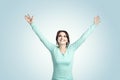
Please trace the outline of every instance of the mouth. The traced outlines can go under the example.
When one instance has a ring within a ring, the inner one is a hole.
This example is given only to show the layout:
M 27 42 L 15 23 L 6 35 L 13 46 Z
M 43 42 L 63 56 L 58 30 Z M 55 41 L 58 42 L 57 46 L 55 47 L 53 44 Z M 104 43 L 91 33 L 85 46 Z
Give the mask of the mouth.
M 65 42 L 65 40 L 60 40 L 61 42 Z

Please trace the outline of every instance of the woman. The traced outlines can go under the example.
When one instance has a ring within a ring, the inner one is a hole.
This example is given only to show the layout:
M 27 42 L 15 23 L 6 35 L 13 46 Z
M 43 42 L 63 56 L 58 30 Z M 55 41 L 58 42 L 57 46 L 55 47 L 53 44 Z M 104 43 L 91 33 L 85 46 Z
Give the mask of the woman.
M 52 57 L 53 65 L 53 70 L 54 68 L 53 73 L 52 80 L 73 80 L 72 71 L 73 57 L 74 53 L 79 46 L 85 41 L 88 36 L 92 33 L 96 26 L 97 25 L 100 23 L 100 19 L 99 16 L 97 16 L 94 18 L 94 22 L 93 25 L 90 26 L 83 34 L 79 39 L 72 44 L 68 44 L 70 43 L 69 36 L 67 32 L 68 31 L 62 30 L 58 31 L 56 37 L 57 46 L 51 43 L 42 35 L 37 26 L 34 25 L 33 20 L 33 15 L 32 17 L 28 15 L 25 15 L 25 19 L 31 26 L 33 30 L 39 38 L 41 41 L 50 52 Z

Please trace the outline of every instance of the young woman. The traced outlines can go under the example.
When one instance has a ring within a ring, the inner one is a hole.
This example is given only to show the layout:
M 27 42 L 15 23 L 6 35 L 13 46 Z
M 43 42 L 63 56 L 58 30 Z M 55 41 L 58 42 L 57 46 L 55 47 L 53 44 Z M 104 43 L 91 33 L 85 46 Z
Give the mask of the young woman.
M 52 80 L 73 80 L 72 71 L 73 57 L 74 53 L 79 46 L 85 41 L 88 36 L 92 33 L 96 26 L 97 25 L 100 23 L 100 19 L 99 16 L 94 17 L 94 21 L 92 25 L 88 28 L 78 40 L 71 44 L 70 45 L 69 34 L 68 35 L 67 31 L 63 30 L 59 30 L 57 33 L 56 37 L 56 41 L 57 45 L 55 45 L 48 41 L 41 33 L 37 26 L 35 26 L 35 24 L 33 22 L 33 15 L 32 17 L 28 15 L 25 15 L 25 19 L 31 26 L 33 30 L 39 38 L 40 40 L 50 52 L 52 57 L 53 65 L 53 73 Z

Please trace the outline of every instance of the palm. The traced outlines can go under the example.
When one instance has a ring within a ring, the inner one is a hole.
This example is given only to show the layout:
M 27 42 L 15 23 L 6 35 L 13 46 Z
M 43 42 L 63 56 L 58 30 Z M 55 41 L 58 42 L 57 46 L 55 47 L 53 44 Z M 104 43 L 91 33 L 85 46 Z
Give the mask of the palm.
M 30 14 L 26 15 L 25 14 L 25 19 L 30 25 L 33 21 L 33 15 L 32 17 L 30 16 L 28 15 Z
M 101 17 L 97 16 L 95 17 L 94 18 L 94 24 L 98 25 L 100 22 L 100 18 Z

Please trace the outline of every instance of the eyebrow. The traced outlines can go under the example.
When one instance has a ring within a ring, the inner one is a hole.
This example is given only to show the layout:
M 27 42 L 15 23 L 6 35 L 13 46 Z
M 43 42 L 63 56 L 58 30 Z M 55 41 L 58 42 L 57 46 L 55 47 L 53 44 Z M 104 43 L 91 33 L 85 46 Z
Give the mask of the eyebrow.
M 61 34 L 57 35 L 60 36 L 62 36 Z M 62 35 L 64 36 L 68 36 L 66 35 Z

